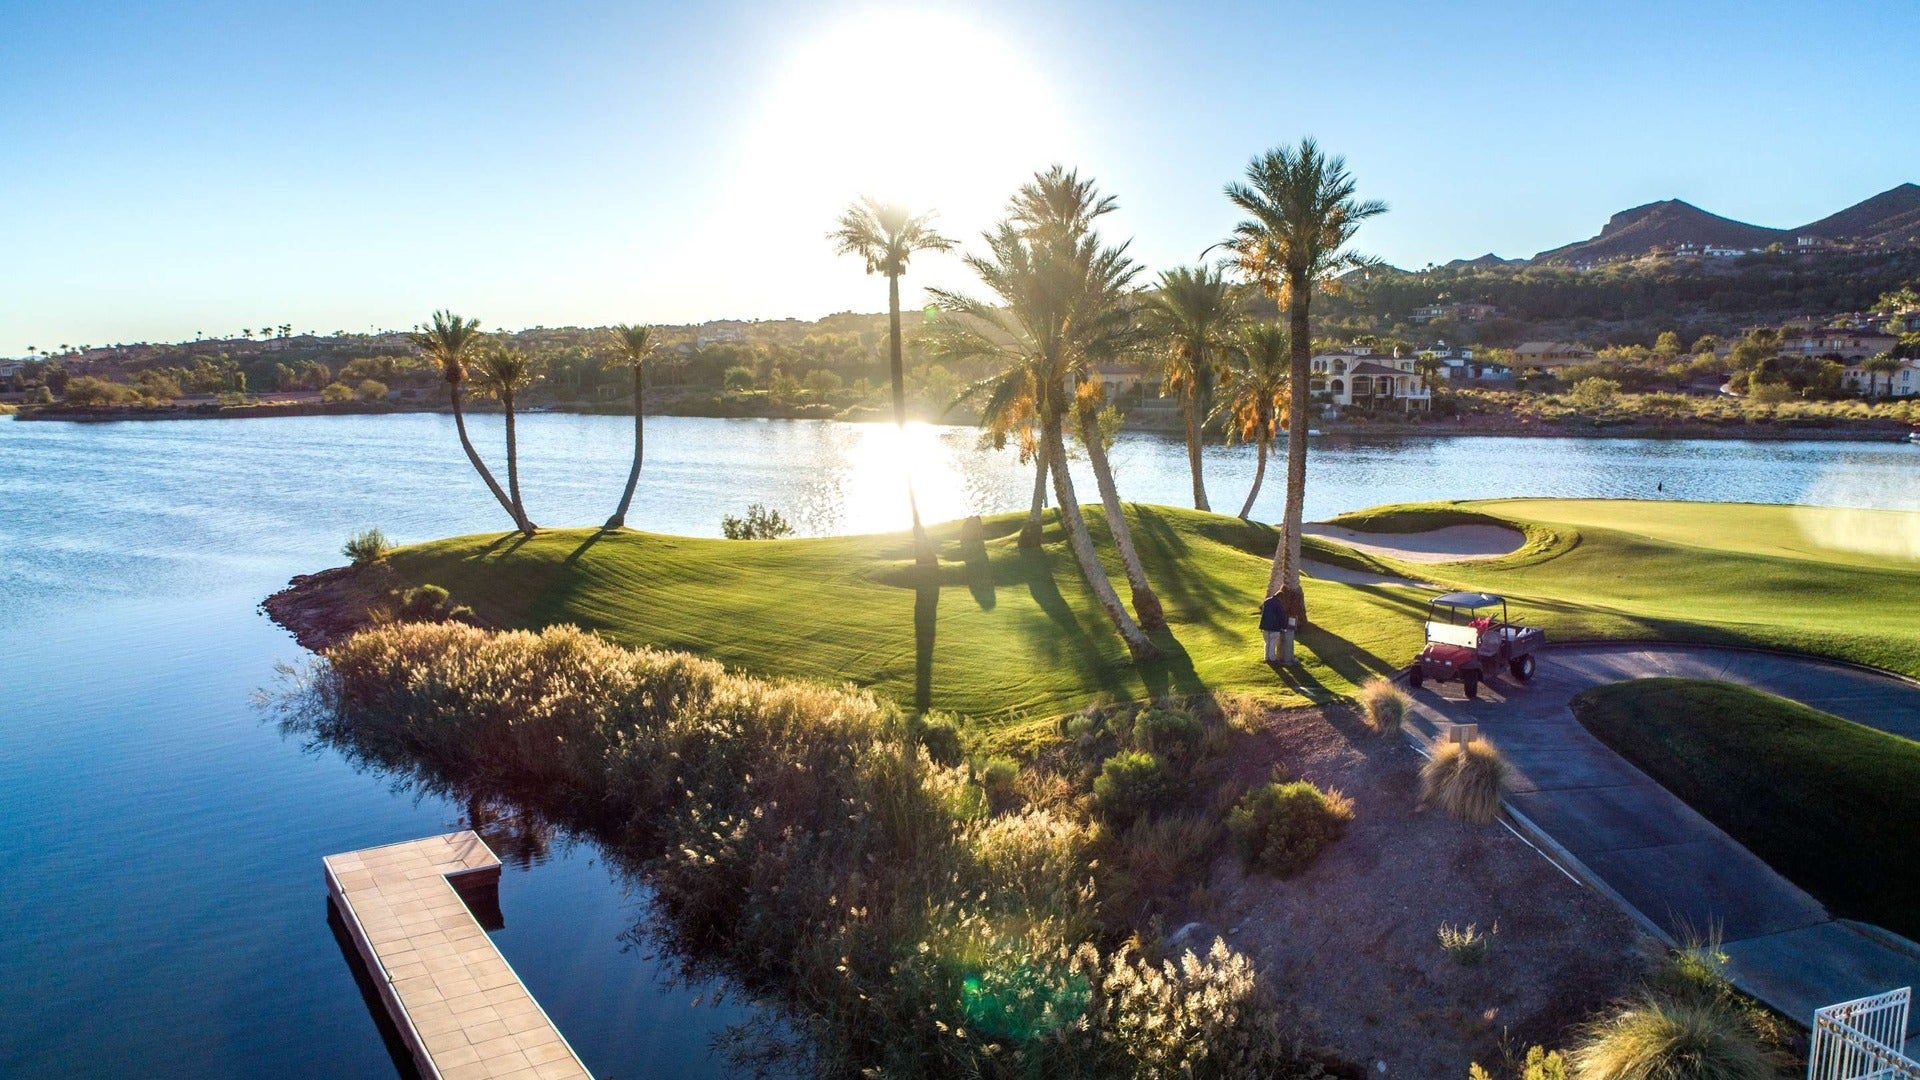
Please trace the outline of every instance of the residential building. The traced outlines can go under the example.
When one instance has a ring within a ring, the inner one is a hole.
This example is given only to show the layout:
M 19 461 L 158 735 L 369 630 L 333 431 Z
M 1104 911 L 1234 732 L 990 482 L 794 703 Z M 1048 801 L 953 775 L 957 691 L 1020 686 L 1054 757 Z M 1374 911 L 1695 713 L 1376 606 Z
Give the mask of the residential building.
M 1310 395 L 1338 406 L 1376 410 L 1396 408 L 1407 412 L 1431 409 L 1431 390 L 1422 376 L 1416 373 L 1416 358 L 1375 354 L 1370 348 L 1357 346 L 1347 350 L 1315 356 L 1311 361 Z
M 1587 362 L 1595 359 L 1594 351 L 1581 344 L 1546 341 L 1528 341 L 1515 349 L 1515 368 L 1520 370 L 1543 371 Z
M 1416 308 L 1410 315 L 1410 321 L 1417 324 L 1442 319 L 1448 319 L 1460 322 L 1471 322 L 1498 317 L 1499 311 L 1494 305 L 1474 302 L 1445 302 Z
M 1909 397 L 1920 393 L 1920 360 L 1909 358 L 1898 359 L 1899 371 L 1890 373 L 1869 371 L 1864 367 L 1870 357 L 1854 359 L 1846 362 L 1842 375 L 1842 386 L 1864 396 L 1891 397 Z
M 1783 332 L 1779 352 L 1781 356 L 1806 357 L 1834 356 L 1843 360 L 1864 359 L 1888 350 L 1898 343 L 1898 337 L 1883 331 L 1845 327 L 1827 327 Z

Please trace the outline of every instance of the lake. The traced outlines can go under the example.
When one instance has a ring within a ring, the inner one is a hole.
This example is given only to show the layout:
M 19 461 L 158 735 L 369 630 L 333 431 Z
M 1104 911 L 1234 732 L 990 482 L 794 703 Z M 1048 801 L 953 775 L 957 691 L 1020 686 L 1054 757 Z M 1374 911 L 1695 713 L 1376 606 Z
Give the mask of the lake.
M 255 607 L 294 574 L 336 564 L 348 533 L 375 524 L 399 542 L 505 527 L 504 517 L 463 460 L 446 415 L 86 424 L 0 422 L 0 889 L 0 1077 L 373 1076 L 395 1071 L 327 921 L 321 855 L 463 827 L 464 807 L 415 795 L 283 737 L 251 698 L 303 652 Z M 1462 438 L 1316 439 L 1306 508 L 1310 519 L 1390 501 L 1520 495 L 1636 497 L 1920 508 L 1920 448 L 1899 444 Z M 911 462 L 927 520 L 1026 507 L 1033 474 L 1008 451 L 979 450 L 971 429 L 775 421 L 648 418 L 648 462 L 629 524 L 660 532 L 718 536 L 720 516 L 760 501 L 815 535 L 902 527 L 901 468 Z M 500 948 L 596 1075 L 725 1076 L 710 1039 L 752 1012 L 706 987 L 669 984 L 671 968 L 628 942 L 646 902 L 616 879 L 591 845 L 564 845 L 502 875 Z M 630 419 L 545 413 L 524 418 L 522 483 L 534 519 L 550 526 L 599 524 L 613 508 L 628 465 Z M 1185 448 L 1163 437 L 1123 435 L 1112 453 L 1124 498 L 1186 505 Z M 1254 468 L 1251 450 L 1211 449 L 1209 487 L 1216 510 L 1235 511 Z M 1282 498 L 1277 460 L 1254 516 L 1276 519 Z M 474 420 L 483 450 L 497 457 L 498 419 Z

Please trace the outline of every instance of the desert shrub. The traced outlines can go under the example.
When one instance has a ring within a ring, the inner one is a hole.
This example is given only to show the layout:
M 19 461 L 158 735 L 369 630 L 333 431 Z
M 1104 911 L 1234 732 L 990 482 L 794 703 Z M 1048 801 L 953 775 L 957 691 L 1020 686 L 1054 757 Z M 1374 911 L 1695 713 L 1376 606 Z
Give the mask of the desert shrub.
M 1216 851 L 1221 830 L 1217 818 L 1204 812 L 1184 812 L 1142 818 L 1110 838 L 1100 854 L 1101 894 L 1105 906 L 1122 913 L 1138 910 L 1151 899 L 1166 895 L 1184 883 L 1203 879 Z
M 1128 824 L 1145 815 L 1164 809 L 1179 798 L 1180 792 L 1178 784 L 1161 759 L 1152 753 L 1134 750 L 1120 752 L 1107 759 L 1093 785 L 1096 807 L 1102 817 L 1115 824 Z
M 735 391 L 746 391 L 754 388 L 756 381 L 755 373 L 752 368 L 742 365 L 736 365 L 727 368 L 723 375 L 722 383 L 724 390 Z
M 1450 742 L 1435 745 L 1432 758 L 1421 769 L 1422 801 L 1439 807 L 1452 816 L 1476 823 L 1491 823 L 1499 813 L 1504 782 L 1509 770 L 1508 763 L 1486 739 L 1476 739 L 1464 745 Z
M 385 399 L 388 393 L 388 385 L 378 380 L 369 378 L 361 381 L 354 390 L 360 400 L 366 402 L 377 402 Z
M 104 379 L 91 376 L 76 376 L 67 381 L 64 396 L 66 403 L 74 405 L 97 405 L 124 404 L 135 400 L 139 396 L 133 388 Z
M 1228 691 L 1216 695 L 1215 702 L 1227 727 L 1236 732 L 1251 733 L 1260 730 L 1264 724 L 1267 713 L 1274 707 L 1271 701 L 1261 696 L 1244 692 Z
M 1783 381 L 1750 382 L 1747 399 L 1750 403 L 1761 405 L 1777 405 L 1791 400 L 1795 395 L 1790 385 Z
M 1538 1044 L 1528 1048 L 1525 1058 L 1515 1062 L 1509 1055 L 1506 1069 L 1501 1075 L 1511 1077 L 1515 1080 L 1568 1080 L 1569 1072 L 1565 1056 L 1560 1051 L 1550 1051 Z M 1476 1062 L 1470 1064 L 1469 1080 L 1494 1080 L 1494 1075 Z
M 1438 928 L 1437 936 L 1442 948 L 1453 960 L 1465 966 L 1477 965 L 1484 960 L 1491 947 L 1491 939 L 1498 934 L 1498 922 L 1494 923 L 1487 931 L 1480 931 L 1476 924 L 1468 924 L 1464 928 L 1452 923 L 1443 922 Z
M 1583 409 L 1599 409 L 1613 404 L 1618 397 L 1622 385 L 1617 380 L 1595 376 L 1582 379 L 1575 383 L 1567 395 L 1568 401 L 1576 407 Z
M 771 510 L 758 503 L 749 504 L 744 518 L 729 514 L 722 517 L 722 530 L 724 537 L 731 540 L 758 540 L 777 539 L 793 535 L 796 529 L 776 510 Z
M 354 389 L 341 382 L 332 382 L 322 388 L 321 395 L 323 402 L 332 403 L 342 403 L 351 401 L 354 397 Z
M 918 720 L 913 729 L 914 738 L 926 751 L 930 759 L 936 764 L 949 767 L 958 765 L 964 757 L 963 745 L 956 722 L 951 716 L 940 714 L 928 714 Z
M 1203 725 L 1184 709 L 1166 708 L 1149 708 L 1139 713 L 1133 720 L 1130 739 L 1135 748 L 1151 753 L 1165 761 L 1180 763 L 1190 761 L 1201 744 L 1205 733 Z
M 343 547 L 342 552 L 354 566 L 365 566 L 385 559 L 394 547 L 378 527 L 370 527 L 350 537 Z
M 1354 815 L 1351 801 L 1338 792 L 1324 792 L 1306 780 L 1266 784 L 1250 789 L 1233 807 L 1227 818 L 1228 829 L 1246 867 L 1289 878 L 1308 867 L 1329 843 L 1341 836 Z
M 1093 831 L 1088 824 L 1046 809 L 1029 809 L 1019 813 L 999 815 L 982 821 L 966 841 L 990 894 L 988 900 L 1003 910 L 1062 912 L 1086 908 L 1085 899 L 1092 873 L 1089 868 Z M 1091 932 L 1091 926 L 1079 928 Z
M 1779 1073 L 1774 1054 L 1762 1043 L 1749 1019 L 1729 1002 L 1684 1002 L 1648 995 L 1624 1005 L 1588 1025 L 1582 1041 L 1569 1055 L 1574 1073 L 1583 1080 L 1777 1080 Z
M 450 610 L 450 593 L 443 587 L 432 584 L 424 584 L 418 587 L 406 589 L 401 595 L 399 612 L 402 618 L 415 621 L 437 620 L 446 617 Z
M 1004 808 L 1014 801 L 1016 784 L 1020 774 L 1019 764 L 1007 757 L 993 757 L 983 761 L 977 771 L 979 784 L 987 796 L 990 805 L 997 809 Z
M 1370 728 L 1378 734 L 1388 735 L 1400 732 L 1410 700 L 1390 679 L 1374 678 L 1362 685 L 1357 695 L 1363 717 Z
M 1282 1026 L 1272 995 L 1258 979 L 1252 963 L 1217 938 L 1204 958 L 1190 951 L 1177 959 L 1154 964 L 1124 946 L 1110 957 L 1100 981 L 1095 1017 L 1104 1042 L 1121 1052 L 1122 1060 L 1110 1075 L 1142 1078 L 1184 1077 L 1285 1078 L 1323 1075 L 1318 1067 L 1303 1063 Z

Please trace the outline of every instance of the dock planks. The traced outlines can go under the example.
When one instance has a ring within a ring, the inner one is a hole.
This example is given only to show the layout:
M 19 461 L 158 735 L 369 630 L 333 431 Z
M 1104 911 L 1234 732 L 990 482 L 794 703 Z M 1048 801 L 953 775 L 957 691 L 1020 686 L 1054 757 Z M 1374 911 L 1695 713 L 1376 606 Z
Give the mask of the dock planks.
M 324 857 L 327 884 L 342 920 L 425 1080 L 591 1080 L 589 1072 L 499 952 L 455 888 L 455 879 L 469 883 L 499 874 L 500 862 L 477 834 L 466 831 Z

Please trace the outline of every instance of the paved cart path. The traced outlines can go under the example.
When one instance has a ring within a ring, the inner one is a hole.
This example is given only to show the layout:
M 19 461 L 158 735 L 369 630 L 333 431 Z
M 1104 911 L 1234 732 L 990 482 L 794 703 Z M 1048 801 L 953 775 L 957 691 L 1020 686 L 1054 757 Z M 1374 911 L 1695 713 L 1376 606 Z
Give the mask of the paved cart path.
M 1582 690 L 1623 680 L 1663 676 L 1721 680 L 1769 692 L 1871 727 L 1920 741 L 1920 685 L 1884 674 L 1803 657 L 1693 645 L 1624 643 L 1554 646 L 1542 651 L 1535 679 L 1523 685 L 1504 677 L 1482 687 L 1480 701 L 1466 701 L 1458 683 L 1430 684 L 1413 693 L 1415 729 L 1431 738 L 1450 723 L 1477 723 L 1515 767 L 1508 807 L 1538 828 L 1567 860 L 1647 923 L 1674 934 L 1686 927 L 1720 927 L 1733 979 L 1743 989 L 1804 1024 L 1821 1006 L 1920 982 L 1920 951 L 1890 934 L 1833 918 L 1821 904 L 1586 731 L 1571 714 L 1570 699 Z

